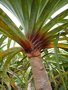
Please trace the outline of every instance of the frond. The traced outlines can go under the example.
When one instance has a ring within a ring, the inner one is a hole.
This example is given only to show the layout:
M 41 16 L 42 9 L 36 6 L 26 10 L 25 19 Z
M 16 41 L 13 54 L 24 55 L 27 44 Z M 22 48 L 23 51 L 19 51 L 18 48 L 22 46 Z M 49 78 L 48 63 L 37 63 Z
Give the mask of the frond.
M 53 14 L 58 10 L 68 3 L 68 0 L 61 0 L 63 1 L 59 0 L 58 1 L 56 0 L 24 0 L 26 1 L 22 0 L 1 0 L 0 3 L 4 6 L 17 17 L 18 20 L 20 21 L 21 25 L 20 27 L 25 31 L 25 34 L 22 33 L 22 30 L 21 30 L 15 26 L 13 22 L 9 18 L 1 9 L 0 12 L 0 31 L 4 34 L 5 34 L 9 37 L 14 40 L 22 46 L 26 52 L 31 52 L 36 49 L 36 50 L 38 49 L 39 50 L 49 47 L 52 42 L 52 41 L 58 33 L 64 32 L 66 33 L 68 29 L 68 19 L 64 19 L 68 14 L 68 9 L 65 10 L 57 15 L 53 18 L 52 17 Z M 56 25 L 58 26 L 56 28 L 52 28 Z M 47 20 L 49 20 L 48 24 L 47 22 L 46 24 Z

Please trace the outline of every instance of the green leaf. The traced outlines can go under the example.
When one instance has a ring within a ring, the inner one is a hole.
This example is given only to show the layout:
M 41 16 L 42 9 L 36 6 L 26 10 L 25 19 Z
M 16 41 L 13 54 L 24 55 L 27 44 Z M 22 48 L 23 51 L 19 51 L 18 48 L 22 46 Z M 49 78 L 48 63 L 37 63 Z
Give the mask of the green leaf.
M 40 16 L 37 21 L 36 26 L 37 31 L 41 26 L 42 28 L 42 26 L 47 18 L 50 17 L 48 16 L 52 14 L 51 13 L 55 8 L 59 2 L 61 0 L 56 1 L 58 0 L 49 0 L 45 7 L 44 8 Z
M 16 26 L 9 18 L 0 8 L 0 14 L 1 12 L 0 17 L 0 31 L 4 34 L 5 34 L 10 38 L 14 40 L 18 43 L 23 47 L 26 49 L 26 48 L 30 48 L 31 47 L 31 43 L 29 41 L 21 31 L 20 29 L 16 27 Z M 29 44 L 28 45 L 28 43 L 29 43 Z M 26 46 L 26 47 L 25 48 L 25 46 Z
M 0 39 L 0 46 L 1 46 L 6 38 L 6 36 L 2 35 Z
M 57 75 L 53 78 L 52 78 L 51 82 L 52 81 L 58 77 L 60 77 L 62 75 L 68 75 L 68 72 L 63 72 Z
M 52 36 L 62 30 L 66 30 L 64 29 L 68 27 L 68 23 L 64 23 L 66 24 L 61 25 L 47 33 L 51 36 Z
M 17 1 L 19 0 L 14 1 L 16 0 L 11 1 L 13 0 L 8 1 L 10 0 L 1 0 L 0 2 L 12 13 L 18 18 L 23 26 L 24 26 L 23 23 L 23 19 L 22 21 L 23 15 L 21 5 L 21 0 Z
M 3 58 L 8 55 L 14 52 L 14 51 L 19 52 L 23 50 L 21 47 L 12 47 L 14 48 L 10 48 L 4 51 L 0 51 L 0 58 Z
M 12 40 L 9 38 L 8 37 L 7 48 L 10 48 Z
M 63 18 L 62 23 L 68 23 L 68 19 L 64 19 Z
M 32 32 L 34 28 L 37 17 L 38 9 L 40 4 L 40 0 L 33 0 L 32 2 L 30 15 L 29 22 L 29 23 L 28 27 L 29 25 L 28 30 L 27 34 L 30 35 Z M 29 31 L 30 31 L 30 32 L 29 33 Z
M 63 22 L 63 18 L 68 15 L 68 9 L 64 11 L 58 15 L 54 18 L 50 20 L 50 22 L 45 25 L 42 29 L 46 31 L 46 33 L 49 29 L 50 31 L 50 27 L 51 28 L 56 24 L 60 22 L 60 23 Z M 66 24 L 66 21 L 65 22 Z

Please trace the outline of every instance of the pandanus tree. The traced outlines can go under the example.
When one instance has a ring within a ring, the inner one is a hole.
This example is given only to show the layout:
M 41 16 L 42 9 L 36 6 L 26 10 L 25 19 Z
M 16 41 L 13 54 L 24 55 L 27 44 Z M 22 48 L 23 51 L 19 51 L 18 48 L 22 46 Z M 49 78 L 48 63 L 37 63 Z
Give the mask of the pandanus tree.
M 36 90 L 52 90 L 51 87 L 48 77 L 48 75 L 46 71 L 42 62 L 43 62 L 41 56 L 41 52 L 45 49 L 54 48 L 54 43 L 53 43 L 57 36 L 59 35 L 59 36 L 58 40 L 68 40 L 68 37 L 64 38 L 65 37 L 59 37 L 64 35 L 66 35 L 68 31 L 68 20 L 64 18 L 68 15 L 68 9 L 65 10 L 54 17 L 53 18 L 51 17 L 55 12 L 68 3 L 68 0 L 0 0 L 0 3 L 5 7 L 12 13 L 13 13 L 20 22 L 21 24 L 20 28 L 17 27 L 14 23 L 4 11 L 0 9 L 0 32 L 4 34 L 5 35 L 18 43 L 21 47 L 17 48 L 16 47 L 7 52 L 6 51 L 4 55 L 1 54 L 2 57 L 6 55 L 8 53 L 10 53 L 16 50 L 15 54 L 16 53 L 21 52 L 26 54 L 26 55 L 29 59 L 30 64 L 32 68 L 32 71 L 35 84 Z M 68 48 L 68 44 L 63 43 L 65 42 L 60 43 L 58 42 L 57 47 L 62 48 Z M 58 26 L 54 28 L 55 25 L 57 25 Z M 12 56 L 13 58 L 13 53 Z M 24 34 L 23 32 L 24 30 Z

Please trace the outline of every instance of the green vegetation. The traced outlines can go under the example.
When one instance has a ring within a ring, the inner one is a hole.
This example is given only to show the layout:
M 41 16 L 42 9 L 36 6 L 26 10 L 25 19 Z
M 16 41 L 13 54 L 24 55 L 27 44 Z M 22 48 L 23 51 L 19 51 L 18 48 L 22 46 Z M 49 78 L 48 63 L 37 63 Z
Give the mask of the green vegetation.
M 51 90 L 51 86 L 52 88 L 52 90 L 67 90 L 68 88 L 68 19 L 65 19 L 66 16 L 68 16 L 68 9 L 65 10 L 53 18 L 51 17 L 55 12 L 68 3 L 68 0 L 0 0 L 0 3 L 5 7 L 12 13 L 13 13 L 20 22 L 21 24 L 20 28 L 18 28 L 5 12 L 1 9 L 0 10 L 0 90 Z M 16 47 L 16 44 L 17 43 L 21 46 L 17 47 L 19 46 Z M 51 20 L 48 23 L 47 22 L 46 24 L 47 20 Z M 58 27 L 52 28 L 54 26 L 57 25 L 57 26 Z M 13 42 L 12 48 L 11 46 L 12 40 Z M 3 49 L 6 47 L 6 50 Z M 24 34 L 23 32 L 24 30 Z M 48 78 L 49 76 L 49 80 Z

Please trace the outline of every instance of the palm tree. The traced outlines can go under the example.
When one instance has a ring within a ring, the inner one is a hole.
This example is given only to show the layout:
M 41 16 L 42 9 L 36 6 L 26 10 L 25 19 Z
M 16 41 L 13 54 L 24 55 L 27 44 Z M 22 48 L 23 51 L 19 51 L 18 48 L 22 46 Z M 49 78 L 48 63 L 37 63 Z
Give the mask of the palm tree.
M 68 40 L 68 38 L 67 38 L 62 37 L 61 39 L 62 34 L 66 33 L 67 35 L 68 25 L 68 21 L 67 19 L 63 19 L 68 15 L 68 9 L 62 12 L 53 18 L 50 17 L 55 13 L 55 12 L 68 3 L 68 0 L 36 0 L 0 0 L 0 3 L 7 8 L 10 12 L 14 14 L 20 22 L 21 24 L 20 28 L 18 28 L 10 18 L 5 14 L 3 10 L 0 9 L 0 32 L 4 34 L 6 36 L 17 42 L 21 47 L 14 48 L 9 50 L 3 54 L 1 52 L 1 57 L 3 57 L 7 55 L 8 53 L 15 52 L 11 54 L 11 57 L 13 57 L 16 53 L 21 52 L 26 54 L 26 55 L 29 59 L 30 64 L 32 68 L 33 76 L 35 84 L 36 90 L 52 90 L 51 87 L 48 77 L 48 75 L 46 71 L 42 62 L 43 62 L 41 57 L 41 53 L 44 49 L 53 48 L 54 48 L 54 40 L 56 40 L 56 37 L 59 36 L 58 38 L 59 42 L 61 40 Z M 68 48 L 68 44 L 63 43 L 59 43 L 58 42 L 57 47 L 62 48 Z M 55 28 L 51 28 L 55 25 L 59 25 Z M 59 23 L 62 23 L 60 26 Z M 46 21 L 49 20 L 49 22 Z M 24 29 L 24 34 L 23 32 Z

